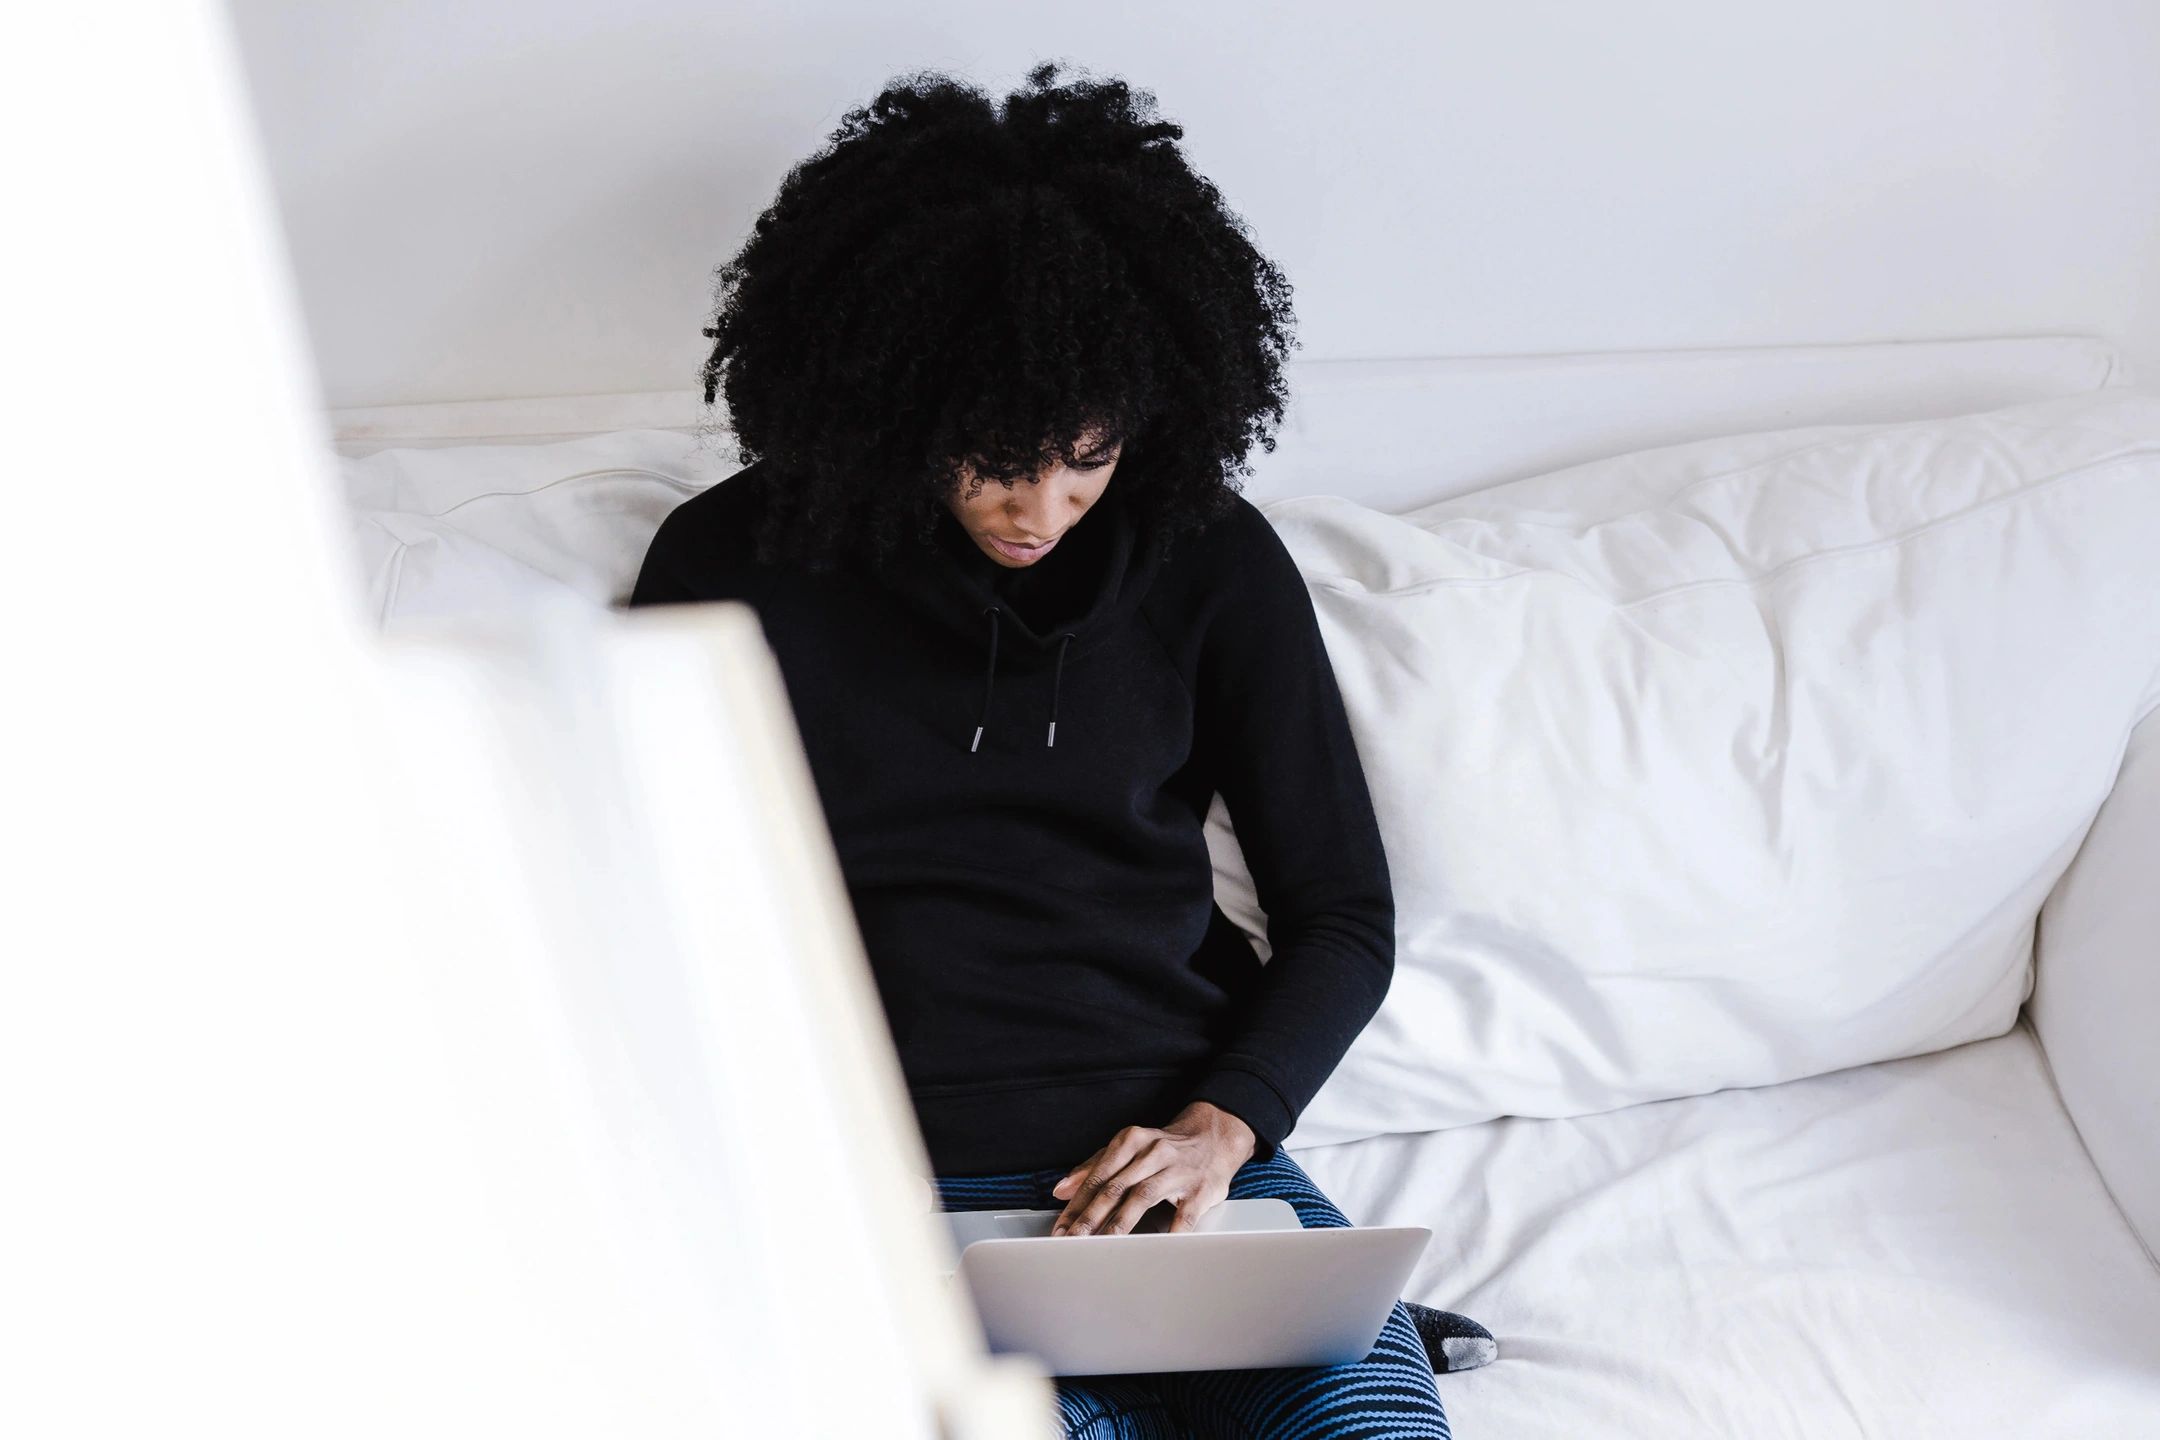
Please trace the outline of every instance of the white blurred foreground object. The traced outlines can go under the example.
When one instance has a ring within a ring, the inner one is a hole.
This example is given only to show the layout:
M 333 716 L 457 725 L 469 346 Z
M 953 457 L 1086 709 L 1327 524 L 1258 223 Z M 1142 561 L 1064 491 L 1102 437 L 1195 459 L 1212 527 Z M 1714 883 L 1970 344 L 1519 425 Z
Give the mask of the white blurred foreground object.
M 776 679 L 746 613 L 564 620 L 379 643 L 360 621 L 315 393 L 221 12 L 197 3 L 17 16 L 3 78 L 14 192 L 44 222 L 18 231 L 8 375 L 30 442 L 14 523 L 56 543 L 25 546 L 4 573 L 18 725 L 5 784 L 10 895 L 0 914 L 8 1222 L 0 1260 L 0 1432 L 11 1434 L 700 1434 L 1054 1435 L 1046 1383 L 1026 1366 L 983 1358 L 971 1318 L 937 1287 L 933 1220 L 901 1186 L 917 1156 L 818 829 L 805 826 L 807 774 L 781 725 Z
M 927 1171 L 776 667 L 751 611 L 733 604 L 619 617 L 564 599 L 518 617 L 418 629 L 391 643 L 378 720 L 396 748 L 400 885 L 423 906 L 413 937 L 437 979 L 429 999 L 447 1018 L 464 1074 L 444 1087 L 489 1120 L 472 1136 L 520 1255 L 537 1260 L 596 1357 L 644 1321 L 616 1387 L 644 1383 L 637 1358 L 664 1354 L 714 1387 L 678 1414 L 650 1420 L 672 1430 L 694 1415 L 721 1434 L 1026 1435 L 1053 1425 L 1039 1366 L 987 1361 L 964 1301 L 938 1284 L 943 1230 L 911 1185 Z

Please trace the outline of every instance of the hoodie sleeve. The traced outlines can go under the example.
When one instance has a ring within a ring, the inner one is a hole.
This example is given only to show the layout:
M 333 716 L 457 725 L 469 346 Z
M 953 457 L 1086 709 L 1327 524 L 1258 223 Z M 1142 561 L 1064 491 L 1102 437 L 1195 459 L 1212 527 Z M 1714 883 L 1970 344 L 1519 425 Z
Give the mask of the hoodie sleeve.
M 1264 514 L 1245 500 L 1235 521 L 1199 655 L 1194 745 L 1204 748 L 1266 915 L 1270 957 L 1232 1038 L 1190 1098 L 1215 1104 L 1247 1122 L 1258 1137 L 1255 1158 L 1268 1159 L 1379 1006 L 1391 982 L 1395 949 L 1394 910 L 1389 871 L 1367 783 L 1310 594 L 1290 553 Z

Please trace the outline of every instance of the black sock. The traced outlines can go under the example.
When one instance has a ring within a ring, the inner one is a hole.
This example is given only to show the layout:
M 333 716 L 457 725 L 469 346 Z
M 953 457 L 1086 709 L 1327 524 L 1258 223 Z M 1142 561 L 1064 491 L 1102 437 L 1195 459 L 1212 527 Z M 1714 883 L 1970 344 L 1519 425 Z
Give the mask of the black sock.
M 1497 1358 L 1497 1341 L 1488 1329 L 1465 1316 L 1406 1301 L 1405 1306 L 1411 1316 L 1435 1373 L 1447 1373 L 1477 1368 Z

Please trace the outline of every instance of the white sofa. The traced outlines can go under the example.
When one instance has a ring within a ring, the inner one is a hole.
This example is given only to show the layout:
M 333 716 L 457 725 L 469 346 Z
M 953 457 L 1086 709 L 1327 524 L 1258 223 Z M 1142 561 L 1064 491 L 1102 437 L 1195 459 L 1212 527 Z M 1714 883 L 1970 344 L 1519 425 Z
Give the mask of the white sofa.
M 1357 1221 L 1434 1227 L 1410 1297 L 1476 1316 L 1501 1337 L 1500 1361 L 1441 1382 L 1460 1436 L 2160 1436 L 2160 1064 L 2150 1040 L 2160 1007 L 2160 392 L 2124 385 L 2107 347 L 2075 339 L 1306 369 L 1282 444 L 1249 487 L 1306 570 L 1372 781 L 1396 879 L 1400 949 L 1389 1000 L 1291 1136 L 1290 1150 Z M 382 623 L 528 603 L 548 590 L 619 602 L 661 514 L 731 468 L 727 453 L 680 430 L 632 427 L 546 443 L 507 443 L 474 412 L 347 417 L 347 466 L 369 602 Z M 1209 825 L 1224 908 L 1267 945 L 1221 804 Z

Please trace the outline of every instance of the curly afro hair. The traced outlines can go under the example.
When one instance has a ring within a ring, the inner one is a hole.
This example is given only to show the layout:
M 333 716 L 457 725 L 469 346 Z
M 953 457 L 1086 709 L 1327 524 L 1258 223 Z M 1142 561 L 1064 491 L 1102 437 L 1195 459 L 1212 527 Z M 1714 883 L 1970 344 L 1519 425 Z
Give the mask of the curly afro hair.
M 707 406 L 722 391 L 740 457 L 785 474 L 755 538 L 759 557 L 824 569 L 854 557 L 878 568 L 905 548 L 931 543 L 939 510 L 967 477 L 1011 485 L 1075 454 L 1089 436 L 1125 445 L 1113 486 L 1162 545 L 1229 512 L 1253 442 L 1272 450 L 1288 397 L 1281 366 L 1293 340 L 1289 284 L 1177 147 L 1183 128 L 1155 116 L 1153 96 L 1115 79 L 1055 84 L 1058 61 L 1039 64 L 998 109 L 982 91 L 935 71 L 906 74 L 846 116 L 823 149 L 793 167 L 738 254 L 720 270 L 712 351 L 702 370 Z

